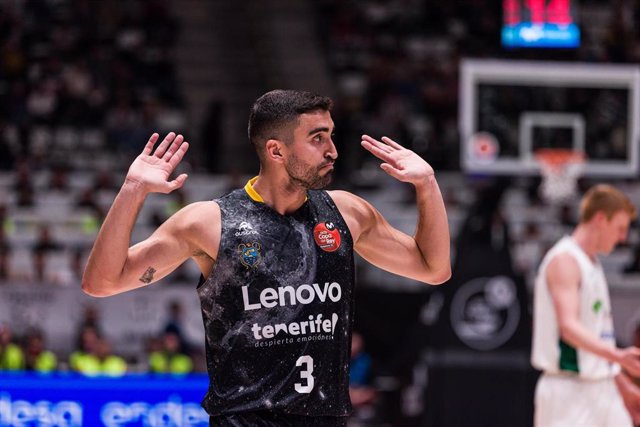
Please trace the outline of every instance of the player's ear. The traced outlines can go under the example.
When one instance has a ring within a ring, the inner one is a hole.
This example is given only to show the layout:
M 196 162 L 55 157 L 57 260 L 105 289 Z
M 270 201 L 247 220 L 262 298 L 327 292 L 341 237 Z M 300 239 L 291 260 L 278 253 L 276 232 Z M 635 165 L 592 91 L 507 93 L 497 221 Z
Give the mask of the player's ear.
M 266 158 L 272 161 L 278 162 L 279 163 L 283 161 L 283 157 L 282 153 L 284 144 L 283 142 L 275 139 L 269 139 L 265 145 L 265 150 Z
M 607 222 L 609 219 L 606 213 L 602 211 L 598 211 L 594 214 L 593 219 L 594 221 L 599 224 L 603 224 Z

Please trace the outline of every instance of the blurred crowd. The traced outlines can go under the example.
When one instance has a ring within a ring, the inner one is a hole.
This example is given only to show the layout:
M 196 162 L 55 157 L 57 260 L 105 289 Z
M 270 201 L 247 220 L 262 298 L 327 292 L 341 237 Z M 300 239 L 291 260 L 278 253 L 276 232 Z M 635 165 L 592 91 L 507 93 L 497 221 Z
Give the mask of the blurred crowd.
M 177 81 L 173 50 L 180 28 L 168 0 L 60 0 L 0 1 L 0 176 L 0 285 L 10 282 L 79 287 L 88 249 L 114 196 L 123 170 L 152 131 L 181 131 L 185 125 L 183 95 Z M 186 373 L 203 369 L 198 352 L 189 346 L 178 323 L 169 319 L 165 327 L 148 341 L 145 355 L 120 355 L 102 331 L 96 310 L 89 308 L 76 333 L 76 345 L 63 354 L 51 352 L 43 331 L 35 328 L 15 337 L 9 324 L 0 325 L 0 370 L 22 370 L 44 372 L 57 370 L 96 374 L 118 375 L 128 372 Z M 153 228 L 186 203 L 184 193 L 179 192 L 147 213 L 143 221 Z
M 42 330 L 35 328 L 30 329 L 23 336 L 14 336 L 11 326 L 7 324 L 0 325 L 0 371 L 26 371 L 42 373 L 57 371 L 74 372 L 90 376 L 97 375 L 118 376 L 129 373 L 178 374 L 184 375 L 193 372 L 201 372 L 205 370 L 202 351 L 187 341 L 182 322 L 182 306 L 178 301 L 172 301 L 167 308 L 167 316 L 164 325 L 158 333 L 148 337 L 143 354 L 133 354 L 123 355 L 113 349 L 109 340 L 103 331 L 102 320 L 97 309 L 93 306 L 85 307 L 83 317 L 76 330 L 74 347 L 63 354 L 53 352 L 47 346 L 47 340 Z
M 98 1 L 84 0 L 28 0 L 0 2 L 0 173 L 4 173 L 0 187 L 0 281 L 13 280 L 78 285 L 88 245 L 98 228 L 116 188 L 116 176 L 129 162 L 152 131 L 181 130 L 185 125 L 183 98 L 176 77 L 173 50 L 180 28 L 167 0 Z M 148 220 L 157 221 L 167 213 L 161 212 Z
M 69 159 L 56 155 L 64 153 L 63 149 L 86 149 L 96 146 L 107 151 L 128 151 L 137 147 L 141 139 L 146 139 L 150 129 L 176 128 L 182 126 L 180 90 L 177 86 L 171 52 L 178 30 L 177 23 L 169 12 L 167 1 L 161 0 L 123 2 L 114 0 L 96 2 L 89 0 L 68 0 L 64 1 L 31 0 L 22 2 L 1 2 L 0 7 L 0 109 L 0 131 L 4 170 L 9 170 L 16 166 L 32 169 L 55 166 L 52 161 L 68 166 Z

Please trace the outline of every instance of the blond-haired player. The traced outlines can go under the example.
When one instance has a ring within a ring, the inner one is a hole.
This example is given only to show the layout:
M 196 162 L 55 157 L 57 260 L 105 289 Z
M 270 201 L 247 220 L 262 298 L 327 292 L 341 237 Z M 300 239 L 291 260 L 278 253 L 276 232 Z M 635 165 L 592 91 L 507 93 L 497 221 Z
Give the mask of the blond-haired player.
M 547 252 L 540 265 L 534 288 L 534 323 L 532 357 L 532 365 L 542 371 L 535 393 L 535 427 L 554 427 L 607 426 L 624 427 L 633 425 L 630 415 L 634 407 L 634 388 L 628 375 L 635 377 L 640 376 L 640 348 L 616 348 L 608 286 L 598 255 L 609 255 L 618 243 L 625 242 L 630 223 L 636 217 L 636 209 L 623 193 L 610 185 L 600 184 L 589 189 L 581 201 L 579 222 L 572 234 L 561 239 Z

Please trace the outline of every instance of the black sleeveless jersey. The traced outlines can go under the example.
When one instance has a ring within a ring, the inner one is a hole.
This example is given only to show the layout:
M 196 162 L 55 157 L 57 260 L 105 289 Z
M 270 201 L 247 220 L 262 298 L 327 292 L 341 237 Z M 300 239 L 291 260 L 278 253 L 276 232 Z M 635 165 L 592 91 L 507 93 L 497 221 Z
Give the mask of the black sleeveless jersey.
M 201 282 L 198 288 L 205 328 L 207 361 L 210 385 L 202 404 L 210 415 L 267 410 L 284 413 L 311 416 L 344 416 L 350 413 L 351 407 L 348 390 L 354 278 L 353 243 L 346 224 L 330 196 L 324 191 L 309 191 L 307 200 L 299 210 L 289 215 L 281 215 L 262 202 L 249 185 L 216 200 L 221 209 L 222 235 L 216 263 L 209 277 Z

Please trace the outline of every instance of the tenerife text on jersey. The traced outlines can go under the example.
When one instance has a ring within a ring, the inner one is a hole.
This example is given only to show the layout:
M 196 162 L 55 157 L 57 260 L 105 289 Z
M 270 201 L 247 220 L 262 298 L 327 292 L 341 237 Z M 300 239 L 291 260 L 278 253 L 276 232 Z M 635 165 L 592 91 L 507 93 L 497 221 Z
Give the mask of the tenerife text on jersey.
M 276 288 L 266 288 L 261 291 L 258 302 L 251 302 L 247 286 L 242 286 L 242 294 L 245 311 L 276 307 L 293 306 L 299 304 L 310 304 L 317 300 L 321 303 L 330 302 L 340 302 L 342 295 L 342 288 L 338 282 L 325 282 L 322 287 L 317 283 L 300 285 L 296 287 L 292 286 L 283 286 Z M 315 315 L 309 315 L 307 320 L 284 323 L 260 325 L 256 322 L 250 327 L 255 340 L 271 339 L 280 333 L 296 336 L 301 335 L 324 333 L 333 335 L 338 318 L 337 313 L 332 313 L 330 318 L 323 318 L 322 312 Z

